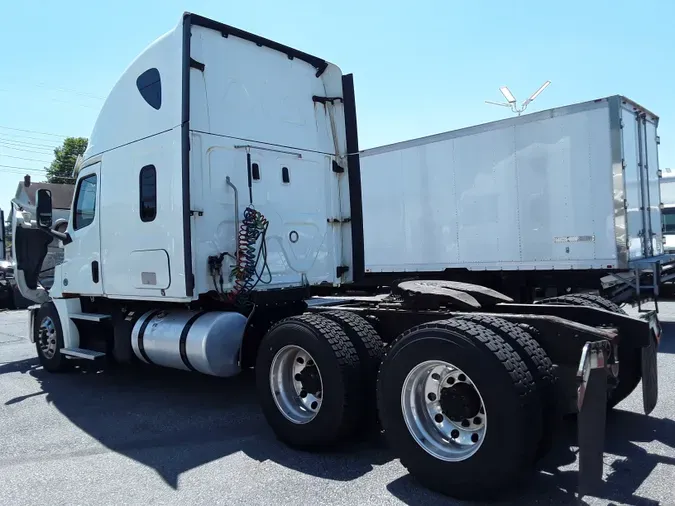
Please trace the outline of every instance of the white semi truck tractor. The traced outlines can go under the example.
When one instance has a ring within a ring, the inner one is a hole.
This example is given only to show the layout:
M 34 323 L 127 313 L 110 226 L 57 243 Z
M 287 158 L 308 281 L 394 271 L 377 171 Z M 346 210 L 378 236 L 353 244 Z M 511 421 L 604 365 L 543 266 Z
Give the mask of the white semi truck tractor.
M 547 450 L 559 416 L 577 412 L 582 490 L 590 490 L 601 479 L 606 412 L 642 383 L 645 413 L 651 412 L 657 401 L 656 359 L 661 330 L 655 311 L 632 318 L 612 303 L 594 295 L 565 296 L 521 305 L 489 288 L 446 280 L 400 281 L 386 297 L 354 297 L 347 288 L 364 274 L 363 227 L 355 99 L 352 76 L 322 59 L 198 15 L 185 13 L 178 26 L 151 44 L 126 70 L 110 93 L 95 124 L 86 153 L 75 165 L 77 181 L 67 231 L 53 230 L 50 192 L 40 190 L 35 211 L 15 211 L 13 243 L 17 281 L 24 295 L 38 303 L 30 308 L 30 334 L 42 366 L 50 372 L 77 371 L 80 365 L 113 362 L 151 368 L 161 366 L 226 378 L 255 367 L 258 394 L 264 415 L 279 439 L 294 447 L 317 449 L 342 443 L 367 424 L 378 423 L 404 466 L 426 486 L 451 496 L 475 499 L 497 495 L 520 482 Z M 64 261 L 55 268 L 54 284 L 47 292 L 36 280 L 48 245 L 54 236 L 64 244 Z M 339 298 L 314 295 L 328 285 Z

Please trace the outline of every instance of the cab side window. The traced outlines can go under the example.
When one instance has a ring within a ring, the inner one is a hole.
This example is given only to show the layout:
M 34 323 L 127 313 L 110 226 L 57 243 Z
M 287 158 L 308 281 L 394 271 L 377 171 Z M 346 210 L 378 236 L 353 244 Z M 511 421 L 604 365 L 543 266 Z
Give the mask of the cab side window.
M 78 230 L 89 225 L 94 221 L 96 206 L 97 184 L 97 175 L 93 174 L 80 180 L 77 190 L 77 194 L 75 204 L 73 223 L 74 230 Z

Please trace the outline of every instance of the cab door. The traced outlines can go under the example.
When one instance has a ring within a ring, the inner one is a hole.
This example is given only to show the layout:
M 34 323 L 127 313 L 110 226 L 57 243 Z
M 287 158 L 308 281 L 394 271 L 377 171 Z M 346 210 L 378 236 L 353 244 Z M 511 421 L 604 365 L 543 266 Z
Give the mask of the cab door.
M 103 294 L 101 270 L 100 200 L 100 162 L 84 168 L 79 175 L 74 197 L 68 229 L 72 242 L 65 246 L 64 259 L 62 266 L 62 277 L 63 293 L 94 296 Z

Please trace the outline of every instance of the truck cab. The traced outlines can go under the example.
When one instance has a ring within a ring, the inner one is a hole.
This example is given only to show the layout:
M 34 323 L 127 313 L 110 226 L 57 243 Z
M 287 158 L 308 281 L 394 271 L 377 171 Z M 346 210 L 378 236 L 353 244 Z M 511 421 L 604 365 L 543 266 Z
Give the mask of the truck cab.
M 357 153 L 354 104 L 344 101 L 345 87 L 351 87 L 351 76 L 343 76 L 339 68 L 317 57 L 197 15 L 186 13 L 178 25 L 146 48 L 125 71 L 108 95 L 93 129 L 86 152 L 74 169 L 77 181 L 64 247 L 64 260 L 55 270 L 54 284 L 48 295 L 35 279 L 44 258 L 42 252 L 50 235 L 48 218 L 42 223 L 28 210 L 17 213 L 14 228 L 19 229 L 15 249 L 18 266 L 17 278 L 22 294 L 37 302 L 84 297 L 190 304 L 210 294 L 222 297 L 238 286 L 232 274 L 252 244 L 242 227 L 247 209 L 253 209 L 266 220 L 264 257 L 260 258 L 254 275 L 256 290 L 279 290 L 321 285 L 337 286 L 354 279 L 353 233 L 359 234 L 360 222 L 350 211 L 359 198 L 357 165 L 349 168 L 350 153 Z

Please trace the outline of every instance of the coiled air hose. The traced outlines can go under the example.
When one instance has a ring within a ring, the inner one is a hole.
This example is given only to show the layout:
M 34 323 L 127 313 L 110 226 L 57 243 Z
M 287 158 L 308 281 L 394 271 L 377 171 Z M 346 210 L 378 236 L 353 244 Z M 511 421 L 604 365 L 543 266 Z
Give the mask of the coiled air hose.
M 267 253 L 266 234 L 269 224 L 265 216 L 254 208 L 250 206 L 245 209 L 243 219 L 238 232 L 237 243 L 238 247 L 235 265 L 231 269 L 231 277 L 235 283 L 227 297 L 230 302 L 242 304 L 247 296 L 259 283 L 268 284 L 273 280 L 267 261 Z M 261 279 L 266 271 L 268 275 L 268 280 Z M 259 274 L 257 269 L 262 259 L 262 267 Z M 260 246 L 256 248 L 257 241 L 260 240 Z

